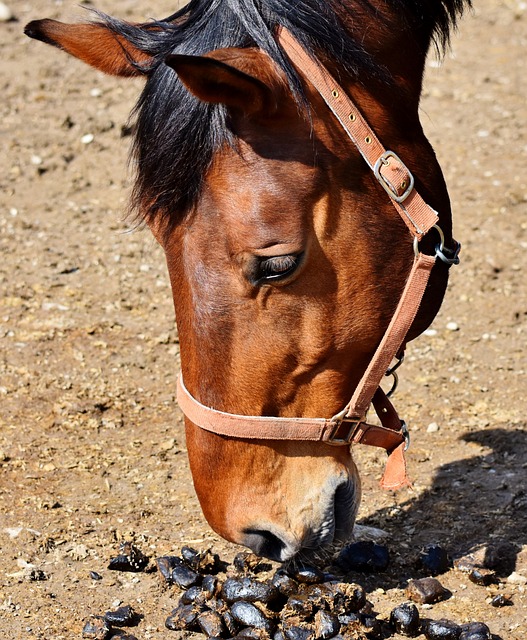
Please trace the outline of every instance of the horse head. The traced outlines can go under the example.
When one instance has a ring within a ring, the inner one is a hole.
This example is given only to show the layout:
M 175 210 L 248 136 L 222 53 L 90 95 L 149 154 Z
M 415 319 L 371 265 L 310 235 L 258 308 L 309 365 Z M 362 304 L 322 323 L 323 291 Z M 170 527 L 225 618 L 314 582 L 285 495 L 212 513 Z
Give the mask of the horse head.
M 240 16 L 231 9 L 235 2 L 213 3 L 196 1 L 164 21 L 133 26 L 107 17 L 96 23 L 68 25 L 49 20 L 31 22 L 25 32 L 106 72 L 123 76 L 144 75 L 147 83 L 138 106 L 135 149 L 138 171 L 134 203 L 166 253 L 176 312 L 184 385 L 200 404 L 228 414 L 290 418 L 331 418 L 343 408 L 360 380 L 384 334 L 400 298 L 412 264 L 413 240 L 393 205 L 307 75 L 290 60 L 276 39 L 279 20 L 265 1 L 263 15 L 249 13 L 253 3 L 240 3 Z M 360 480 L 349 447 L 319 441 L 260 438 L 257 432 L 234 438 L 204 429 L 186 417 L 186 438 L 193 480 L 205 517 L 218 534 L 270 558 L 285 560 L 348 539 L 351 533 L 360 497 Z M 335 74 L 380 138 L 404 159 L 423 198 L 439 213 L 441 228 L 450 242 L 450 205 L 439 165 L 419 123 L 418 110 L 425 56 L 435 29 L 445 38 L 460 3 L 436 3 L 444 8 L 422 25 L 408 8 L 401 18 L 394 3 L 375 3 L 380 13 L 368 15 L 370 3 L 359 3 L 339 18 L 331 3 L 316 2 L 321 12 L 302 22 L 287 14 L 287 27 Z M 440 262 L 433 268 L 421 305 L 404 341 L 410 340 L 428 326 L 439 308 L 446 286 L 447 266 Z M 336 29 L 324 38 L 320 16 Z M 425 235 L 422 246 L 433 250 L 433 241 Z M 337 51 L 346 45 L 349 56 L 344 61 Z

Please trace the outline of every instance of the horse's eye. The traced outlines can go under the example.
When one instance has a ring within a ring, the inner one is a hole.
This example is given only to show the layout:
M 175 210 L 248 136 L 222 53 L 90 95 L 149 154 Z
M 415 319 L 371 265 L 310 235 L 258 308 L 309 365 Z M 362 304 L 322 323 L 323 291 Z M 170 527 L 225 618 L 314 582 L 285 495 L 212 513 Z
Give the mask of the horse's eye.
M 260 258 L 256 265 L 254 276 L 255 284 L 274 283 L 285 279 L 292 275 L 299 265 L 301 261 L 303 254 L 292 254 L 269 257 L 264 257 Z

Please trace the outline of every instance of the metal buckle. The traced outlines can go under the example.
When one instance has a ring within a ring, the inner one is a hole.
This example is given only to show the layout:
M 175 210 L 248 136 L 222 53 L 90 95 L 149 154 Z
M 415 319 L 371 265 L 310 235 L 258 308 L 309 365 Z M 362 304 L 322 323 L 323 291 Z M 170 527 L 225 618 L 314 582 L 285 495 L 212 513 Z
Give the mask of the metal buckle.
M 364 421 L 364 417 L 360 419 L 351 419 L 345 416 L 346 408 L 331 418 L 331 422 L 334 423 L 334 427 L 329 437 L 326 442 L 327 444 L 340 446 L 345 445 L 350 445 L 357 428 Z M 334 437 L 336 433 L 341 426 L 343 422 L 349 422 L 350 426 L 346 437 L 342 438 L 338 438 Z
M 414 177 L 408 168 L 400 158 L 393 151 L 387 150 L 379 157 L 373 168 L 374 174 L 381 185 L 388 194 L 395 202 L 400 203 L 404 202 L 407 199 L 414 187 Z M 409 183 L 402 195 L 398 195 L 391 185 L 381 173 L 381 167 L 389 164 L 389 159 L 393 159 L 400 164 L 403 169 L 405 169 L 408 175 Z

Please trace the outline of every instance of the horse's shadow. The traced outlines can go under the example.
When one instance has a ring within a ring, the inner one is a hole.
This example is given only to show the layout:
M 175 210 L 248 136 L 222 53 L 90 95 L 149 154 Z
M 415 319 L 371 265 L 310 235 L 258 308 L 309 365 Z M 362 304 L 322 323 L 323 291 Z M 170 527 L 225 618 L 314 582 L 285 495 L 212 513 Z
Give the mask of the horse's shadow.
M 359 521 L 359 524 L 379 528 L 387 532 L 393 564 L 387 573 L 367 576 L 368 588 L 402 587 L 409 578 L 423 577 L 430 574 L 420 561 L 424 549 L 431 544 L 440 544 L 454 560 L 469 553 L 474 553 L 502 579 L 517 569 L 518 553 L 527 542 L 527 428 L 511 427 L 490 429 L 462 434 L 459 440 L 480 444 L 484 454 L 446 464 L 436 471 L 431 488 L 417 497 L 403 501 L 396 509 L 392 506 L 380 509 Z

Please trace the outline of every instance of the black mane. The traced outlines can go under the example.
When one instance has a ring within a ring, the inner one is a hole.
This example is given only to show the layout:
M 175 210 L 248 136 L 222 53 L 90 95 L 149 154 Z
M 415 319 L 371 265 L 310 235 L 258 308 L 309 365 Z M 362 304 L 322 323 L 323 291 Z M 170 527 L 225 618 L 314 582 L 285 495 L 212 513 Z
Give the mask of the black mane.
M 341 19 L 345 14 L 358 23 L 366 19 L 382 20 L 371 0 L 192 0 L 186 6 L 166 19 L 135 26 L 101 15 L 102 20 L 114 32 L 125 37 L 137 47 L 153 56 L 151 66 L 140 70 L 147 76 L 146 85 L 135 109 L 137 123 L 133 153 L 137 175 L 132 200 L 133 207 L 149 220 L 163 210 L 174 221 L 186 212 L 198 196 L 204 175 L 216 150 L 229 139 L 225 110 L 220 105 L 207 105 L 194 98 L 183 86 L 172 69 L 163 63 L 167 55 L 174 53 L 197 55 L 220 48 L 256 46 L 267 52 L 285 73 L 294 95 L 302 103 L 302 91 L 299 79 L 277 45 L 274 36 L 277 26 L 286 26 L 310 52 L 331 59 L 352 76 L 381 78 L 385 72 L 343 26 Z M 418 33 L 426 52 L 433 38 L 439 49 L 444 49 L 458 17 L 471 0 L 384 0 L 387 4 L 407 18 L 412 28 Z

